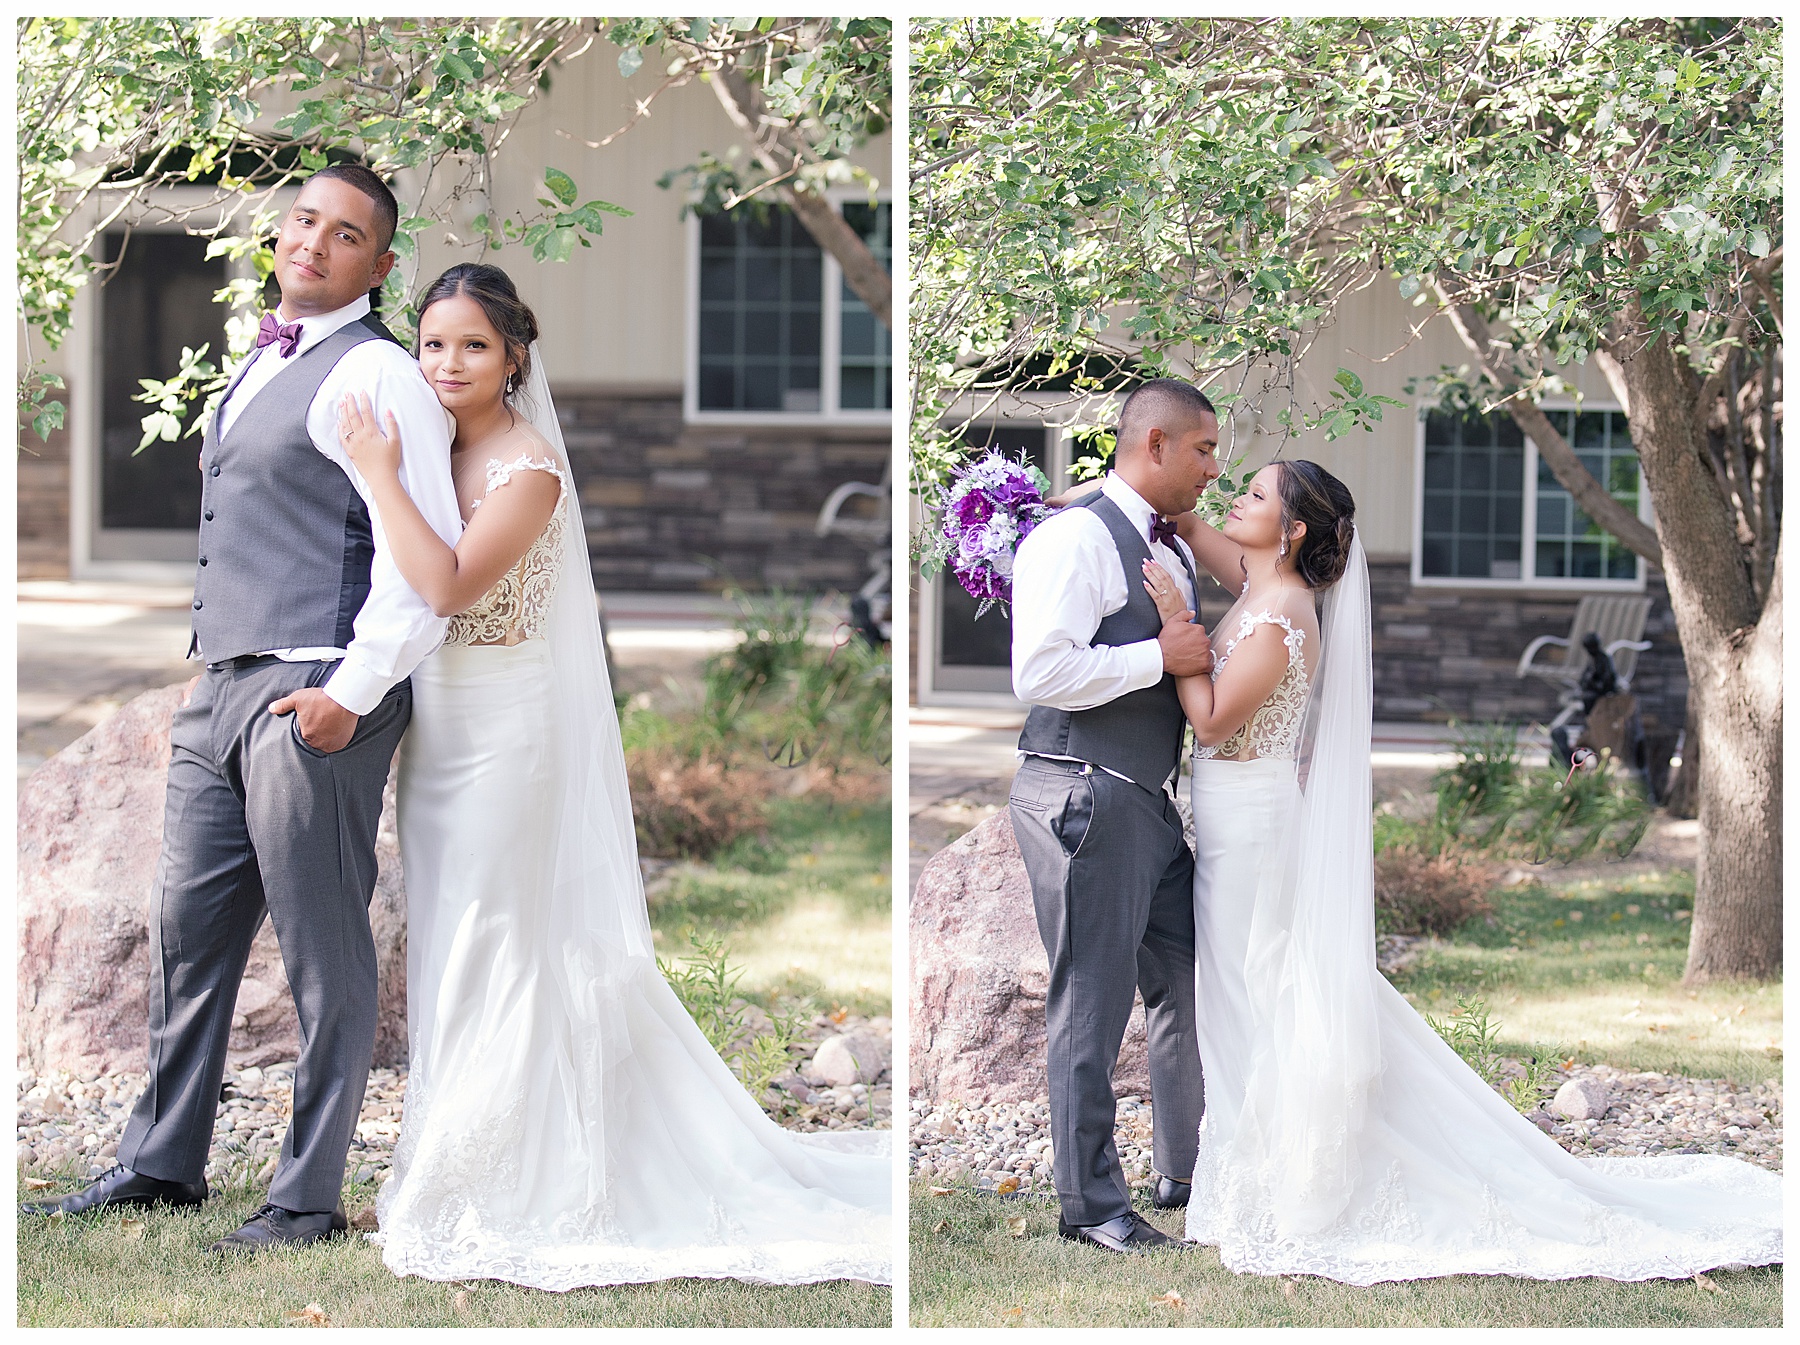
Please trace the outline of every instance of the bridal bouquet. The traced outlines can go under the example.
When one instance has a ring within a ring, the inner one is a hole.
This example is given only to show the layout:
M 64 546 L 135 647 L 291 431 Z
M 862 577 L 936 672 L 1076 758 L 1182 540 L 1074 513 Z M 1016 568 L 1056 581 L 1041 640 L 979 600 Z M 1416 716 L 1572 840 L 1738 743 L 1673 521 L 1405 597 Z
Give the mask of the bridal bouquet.
M 1011 602 L 1013 562 L 1018 545 L 1049 512 L 1043 501 L 1050 484 L 1039 470 L 992 450 L 957 472 L 942 511 L 941 540 L 935 550 L 970 595 L 980 602 L 977 619 L 996 603 Z

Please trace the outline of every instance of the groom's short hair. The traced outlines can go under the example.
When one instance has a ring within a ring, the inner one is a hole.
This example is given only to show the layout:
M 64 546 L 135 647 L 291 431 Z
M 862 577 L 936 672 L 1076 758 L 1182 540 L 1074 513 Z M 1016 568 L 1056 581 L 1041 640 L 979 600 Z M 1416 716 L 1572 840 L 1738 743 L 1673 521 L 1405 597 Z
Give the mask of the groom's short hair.
M 1217 418 L 1215 407 L 1201 390 L 1190 383 L 1180 379 L 1161 378 L 1145 381 L 1127 397 L 1120 411 L 1116 442 L 1122 447 L 1142 442 L 1150 428 L 1159 428 L 1172 433 L 1194 428 L 1203 413 Z
M 398 214 L 397 201 L 389 187 L 376 173 L 361 164 L 345 163 L 331 165 L 314 173 L 309 181 L 336 179 L 344 182 L 369 197 L 375 208 L 375 226 L 379 252 L 384 253 L 389 250 L 397 228 Z

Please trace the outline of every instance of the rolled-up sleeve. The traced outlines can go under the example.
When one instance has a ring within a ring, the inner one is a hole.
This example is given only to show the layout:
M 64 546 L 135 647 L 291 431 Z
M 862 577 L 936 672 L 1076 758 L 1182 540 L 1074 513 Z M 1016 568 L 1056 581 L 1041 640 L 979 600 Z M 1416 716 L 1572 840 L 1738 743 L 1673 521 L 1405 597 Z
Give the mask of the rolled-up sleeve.
M 1045 521 L 1019 546 L 1014 575 L 1012 667 L 1014 694 L 1022 701 L 1074 712 L 1102 705 L 1132 691 L 1157 684 L 1163 674 L 1162 650 L 1155 639 L 1119 646 L 1093 645 L 1092 640 L 1103 617 L 1125 605 L 1122 567 L 1106 526 L 1087 509 L 1072 509 Z
M 345 655 L 322 688 L 335 702 L 360 715 L 371 712 L 392 685 L 404 678 L 441 643 L 448 623 L 411 589 L 399 571 L 367 485 L 343 453 L 336 436 L 338 402 L 346 392 L 369 395 L 379 424 L 385 412 L 393 412 L 402 440 L 401 484 L 432 528 L 448 545 L 455 546 L 463 527 L 449 468 L 450 436 L 448 417 L 410 355 L 389 341 L 369 341 L 349 352 L 325 380 L 308 411 L 308 429 L 317 447 L 344 469 L 370 509 L 374 550 L 369 593 L 354 622 L 354 633 Z

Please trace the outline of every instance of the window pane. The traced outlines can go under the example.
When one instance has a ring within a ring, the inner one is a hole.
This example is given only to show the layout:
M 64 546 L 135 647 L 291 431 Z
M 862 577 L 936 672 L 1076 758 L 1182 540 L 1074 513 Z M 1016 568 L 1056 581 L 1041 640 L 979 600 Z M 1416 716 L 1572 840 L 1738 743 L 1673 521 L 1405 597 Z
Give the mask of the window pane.
M 891 409 L 891 335 L 847 284 L 843 283 L 840 294 L 839 405 L 844 409 Z M 842 210 L 845 221 L 860 236 L 876 258 L 891 272 L 891 208 L 888 204 L 846 203 Z
M 1433 412 L 1426 417 L 1425 471 L 1422 529 L 1421 574 L 1449 578 L 1518 578 L 1521 515 L 1523 504 L 1523 462 L 1516 446 L 1509 446 L 1501 432 L 1503 420 L 1510 423 L 1510 417 L 1454 416 Z
M 1597 526 L 1556 479 L 1548 464 L 1539 458 L 1536 533 L 1539 578 L 1636 579 L 1638 572 L 1636 557 Z M 1606 484 L 1613 498 L 1635 513 L 1638 505 L 1639 465 L 1630 439 L 1628 419 L 1620 412 L 1583 412 L 1557 411 L 1551 419 L 1579 450 L 1578 459 L 1598 480 Z
M 822 253 L 806 231 L 786 210 L 774 207 L 703 216 L 701 222 L 701 306 L 698 314 L 701 361 L 696 397 L 701 410 L 817 411 L 820 350 Z

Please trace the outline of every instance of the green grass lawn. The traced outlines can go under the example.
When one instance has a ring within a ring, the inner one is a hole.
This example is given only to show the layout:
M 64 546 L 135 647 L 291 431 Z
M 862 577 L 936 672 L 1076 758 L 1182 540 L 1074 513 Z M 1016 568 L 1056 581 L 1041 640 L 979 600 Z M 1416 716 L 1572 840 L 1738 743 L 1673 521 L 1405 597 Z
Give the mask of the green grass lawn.
M 1691 989 L 1681 985 L 1693 896 L 1693 875 L 1679 871 L 1643 875 L 1612 883 L 1591 879 L 1557 885 L 1553 869 L 1545 881 L 1497 890 L 1492 917 L 1468 922 L 1452 939 L 1430 944 L 1393 982 L 1415 1006 L 1441 1017 L 1454 1008 L 1458 994 L 1481 993 L 1500 1024 L 1502 1050 L 1515 1055 L 1551 1052 L 1586 1063 L 1753 1083 L 1780 1076 L 1782 984 L 1721 984 Z
M 1271 1279 L 1228 1272 L 1213 1248 L 1172 1250 L 1127 1259 L 1057 1238 L 1055 1201 L 1042 1196 L 1008 1201 L 961 1188 L 943 1196 L 915 1183 L 910 1216 L 910 1321 L 917 1326 L 1765 1326 L 1781 1325 L 1783 1273 L 1779 1267 L 1709 1275 L 1717 1294 L 1691 1281 L 1616 1282 L 1592 1278 L 1559 1282 L 1468 1276 L 1357 1288 L 1315 1278 Z M 1497 891 L 1492 917 L 1470 922 L 1448 939 L 1427 944 L 1394 983 L 1419 1008 L 1446 1017 L 1462 994 L 1486 998 L 1507 1053 L 1569 1055 L 1583 1062 L 1752 1083 L 1780 1077 L 1781 985 L 1721 985 L 1690 991 L 1681 985 L 1693 892 L 1692 874 L 1678 872 L 1559 881 L 1553 868 L 1536 881 Z M 1154 1223 L 1178 1237 L 1183 1223 L 1177 1212 L 1145 1211 Z M 1174 1289 L 1182 1306 L 1165 1301 Z
M 1709 1274 L 1718 1294 L 1689 1281 L 1616 1282 L 1596 1279 L 1543 1282 L 1484 1276 L 1462 1276 L 1357 1288 L 1322 1279 L 1242 1276 L 1222 1268 L 1215 1248 L 1180 1248 L 1124 1258 L 1057 1237 L 1055 1203 L 1049 1198 L 1006 1200 L 962 1190 L 940 1197 L 916 1182 L 911 1189 L 910 1323 L 915 1326 L 1212 1327 L 1613 1327 L 1780 1326 L 1783 1276 L 1779 1268 Z M 1173 1237 L 1183 1226 L 1177 1211 L 1139 1211 Z M 1181 1306 L 1162 1302 L 1173 1289 Z
M 280 1327 L 308 1323 L 296 1316 L 315 1304 L 335 1327 L 863 1326 L 884 1327 L 891 1323 L 891 1291 L 850 1281 L 784 1288 L 692 1279 L 553 1294 L 490 1281 L 447 1283 L 397 1278 L 381 1263 L 379 1249 L 358 1236 L 324 1245 L 221 1259 L 205 1256 L 204 1246 L 236 1228 L 260 1204 L 261 1192 L 222 1191 L 197 1210 L 113 1211 L 75 1219 L 19 1220 L 16 1282 L 19 1325 L 32 1327 L 221 1326 Z M 373 1202 L 373 1187 L 346 1189 L 346 1208 L 354 1210 Z
M 261 1190 L 220 1192 L 198 1211 L 153 1210 L 139 1220 L 114 1212 L 76 1220 L 20 1220 L 17 1247 L 18 1323 L 30 1326 L 281 1326 L 313 1303 L 337 1326 L 580 1326 L 887 1327 L 893 1318 L 891 1291 L 847 1281 L 780 1289 L 698 1279 L 552 1294 L 489 1281 L 460 1285 L 396 1278 L 381 1262 L 378 1248 L 360 1239 L 215 1263 L 201 1253 L 205 1245 L 238 1227 L 262 1200 Z M 890 813 L 884 801 L 850 804 L 810 796 L 773 801 L 767 835 L 740 841 L 709 865 L 682 865 L 650 911 L 658 949 L 664 957 L 681 952 L 691 929 L 723 937 L 732 964 L 746 969 L 741 987 L 753 997 L 809 995 L 826 1011 L 838 1005 L 868 1016 L 891 1012 Z M 352 1212 L 373 1203 L 374 1187 L 346 1187 L 345 1208 Z M 72 1179 L 51 1189 L 56 1194 L 82 1184 Z
M 766 836 L 744 838 L 717 855 L 711 864 L 680 864 L 649 910 L 659 954 L 679 960 L 691 929 L 723 937 L 733 965 L 744 969 L 741 988 L 754 998 L 811 996 L 825 1011 L 839 1005 L 868 1017 L 892 1013 L 891 822 L 886 800 L 850 803 L 811 795 L 772 800 Z

